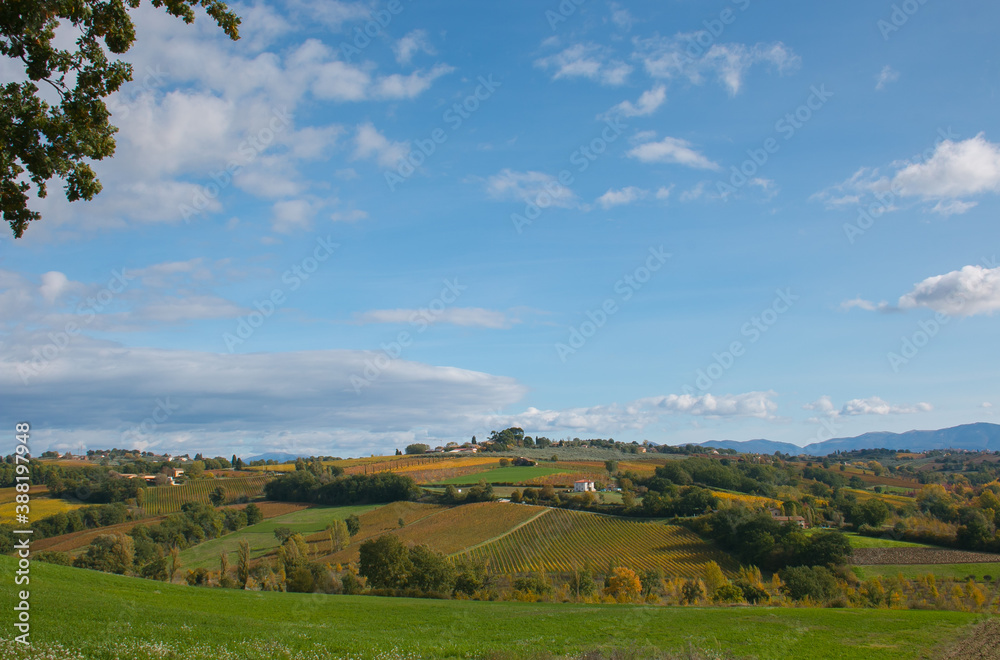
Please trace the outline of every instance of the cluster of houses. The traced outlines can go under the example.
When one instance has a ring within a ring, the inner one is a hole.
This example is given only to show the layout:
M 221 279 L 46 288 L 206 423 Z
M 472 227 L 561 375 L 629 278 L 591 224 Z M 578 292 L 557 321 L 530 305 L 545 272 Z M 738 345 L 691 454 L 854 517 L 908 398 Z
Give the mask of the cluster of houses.
M 439 446 L 432 449 L 428 449 L 424 454 L 439 453 L 473 454 L 478 452 L 478 446 L 444 447 Z
M 122 478 L 131 479 L 142 478 L 147 484 L 154 485 L 158 477 L 166 477 L 167 481 L 170 485 L 178 485 L 175 480 L 183 476 L 184 472 L 184 469 L 178 468 L 171 468 L 167 474 L 148 474 L 144 475 L 130 474 L 120 474 Z

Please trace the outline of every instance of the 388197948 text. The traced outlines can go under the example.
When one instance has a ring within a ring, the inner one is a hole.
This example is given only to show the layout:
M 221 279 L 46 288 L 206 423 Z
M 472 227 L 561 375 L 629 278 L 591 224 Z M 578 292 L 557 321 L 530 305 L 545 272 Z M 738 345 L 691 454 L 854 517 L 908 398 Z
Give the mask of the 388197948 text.
M 15 472 L 15 514 L 16 528 L 13 532 L 16 541 L 14 547 L 18 561 L 14 576 L 14 583 L 19 588 L 16 599 L 17 603 L 13 608 L 15 617 L 14 626 L 21 634 L 14 637 L 15 641 L 23 645 L 30 645 L 30 591 L 26 589 L 30 582 L 30 539 L 33 531 L 30 527 L 30 445 L 30 424 L 26 422 L 16 423 L 15 430 L 16 443 L 14 452 Z

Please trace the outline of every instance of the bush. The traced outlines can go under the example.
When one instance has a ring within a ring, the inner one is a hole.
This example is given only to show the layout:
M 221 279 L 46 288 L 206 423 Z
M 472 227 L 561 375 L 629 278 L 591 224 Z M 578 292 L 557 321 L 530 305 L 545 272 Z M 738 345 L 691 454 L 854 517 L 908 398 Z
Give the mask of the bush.
M 186 579 L 187 584 L 191 586 L 207 586 L 209 582 L 209 571 L 203 567 L 200 567 L 194 570 L 189 570 Z
M 552 591 L 552 587 L 541 573 L 534 576 L 515 578 L 513 582 L 513 588 L 518 591 L 540 595 L 548 594 Z
M 33 559 L 43 562 L 48 563 L 66 566 L 72 566 L 72 559 L 66 552 L 48 551 L 41 551 L 33 555 Z
M 732 584 L 726 584 L 717 588 L 713 597 L 713 601 L 720 603 L 743 603 L 745 598 L 743 590 L 739 587 Z

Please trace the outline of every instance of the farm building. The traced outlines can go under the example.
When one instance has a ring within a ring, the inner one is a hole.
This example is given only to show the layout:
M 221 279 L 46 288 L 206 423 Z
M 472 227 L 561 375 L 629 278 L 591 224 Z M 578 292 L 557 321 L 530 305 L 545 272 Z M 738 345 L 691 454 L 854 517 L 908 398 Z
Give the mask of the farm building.
M 594 482 L 589 480 L 577 480 L 574 484 L 574 492 L 591 492 L 595 491 Z

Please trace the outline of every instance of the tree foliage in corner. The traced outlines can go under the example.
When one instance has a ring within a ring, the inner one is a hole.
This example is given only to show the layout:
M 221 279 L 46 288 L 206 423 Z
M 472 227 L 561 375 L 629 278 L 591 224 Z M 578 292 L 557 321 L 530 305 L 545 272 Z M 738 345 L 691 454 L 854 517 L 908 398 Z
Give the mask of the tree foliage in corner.
M 29 223 L 41 217 L 28 207 L 30 189 L 33 183 L 38 197 L 47 197 L 47 181 L 54 177 L 64 180 L 68 201 L 90 200 L 103 188 L 87 161 L 104 159 L 114 154 L 117 128 L 110 124 L 105 99 L 133 77 L 131 64 L 107 56 L 126 53 L 135 41 L 135 28 L 128 11 L 140 6 L 142 0 L 5 0 L 0 5 L 0 54 L 24 64 L 26 82 L 4 82 L 0 88 L 0 210 L 16 238 L 22 237 Z M 221 0 L 152 0 L 152 5 L 191 24 L 195 19 L 195 7 L 202 6 L 232 40 L 238 39 L 239 18 Z M 72 25 L 79 33 L 73 50 L 58 49 L 53 43 L 58 26 Z M 51 105 L 40 97 L 39 83 L 53 88 L 60 99 Z

